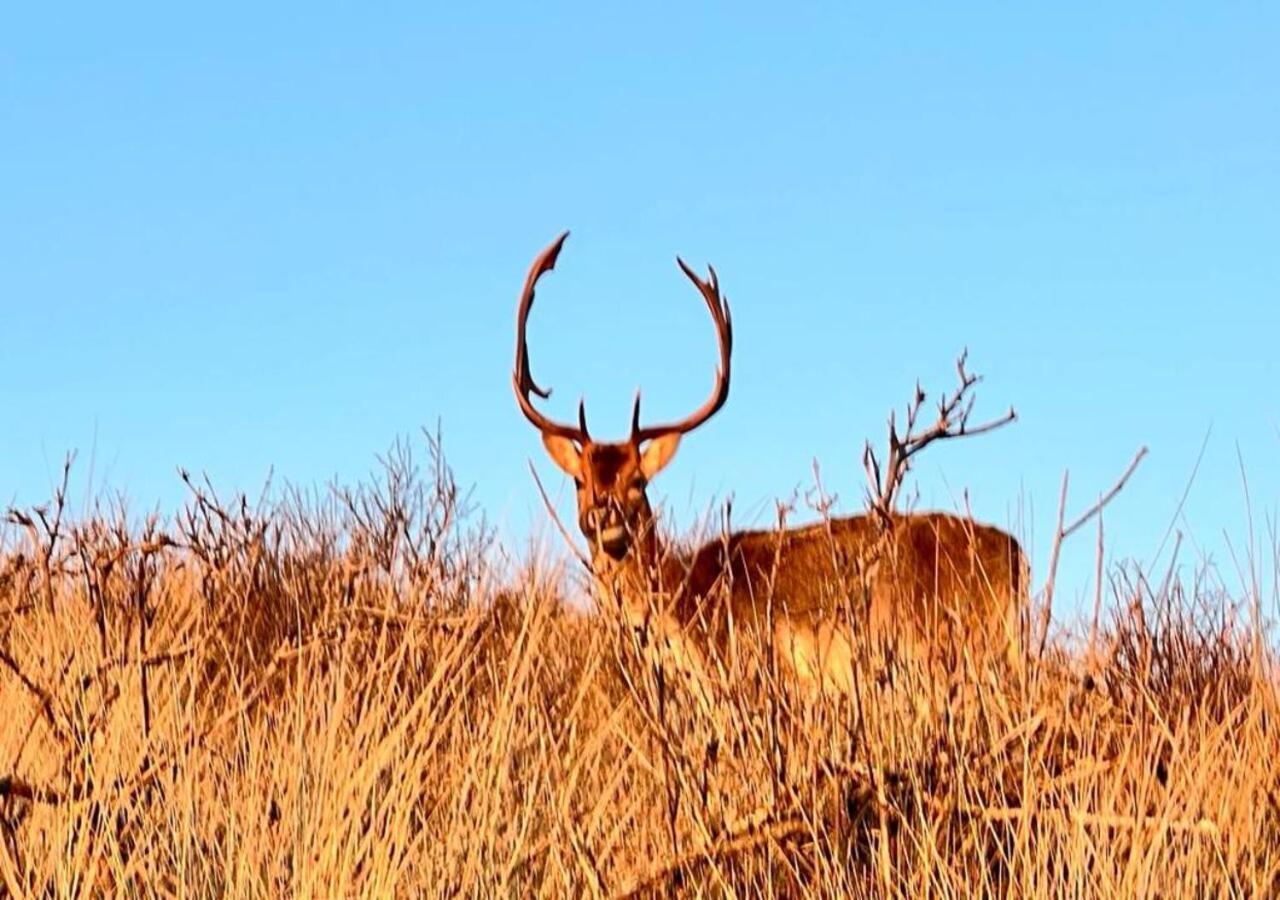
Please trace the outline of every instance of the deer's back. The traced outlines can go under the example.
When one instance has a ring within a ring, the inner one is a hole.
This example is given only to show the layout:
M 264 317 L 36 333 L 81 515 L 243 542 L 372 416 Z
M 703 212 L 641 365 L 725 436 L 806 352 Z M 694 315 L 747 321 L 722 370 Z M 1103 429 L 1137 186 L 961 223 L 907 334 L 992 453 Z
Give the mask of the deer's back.
M 954 637 L 1005 636 L 1026 588 L 1026 561 L 1016 539 L 1001 530 L 947 513 L 897 516 L 887 536 L 870 516 L 852 516 L 789 531 L 740 532 L 703 546 L 691 556 L 677 601 L 682 619 L 699 621 L 715 634 L 723 634 L 731 614 L 735 627 L 763 625 L 768 618 L 815 629 L 820 623 L 842 618 L 854 633 L 868 629 L 873 633 L 903 633 L 909 628 L 918 639 L 932 643 Z

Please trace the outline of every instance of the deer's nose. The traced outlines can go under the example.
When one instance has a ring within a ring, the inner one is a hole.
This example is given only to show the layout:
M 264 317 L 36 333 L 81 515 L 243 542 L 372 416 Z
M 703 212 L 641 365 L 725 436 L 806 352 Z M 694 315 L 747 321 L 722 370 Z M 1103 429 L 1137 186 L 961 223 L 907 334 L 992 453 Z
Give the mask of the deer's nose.
M 619 523 L 602 529 L 600 533 L 600 547 L 608 555 L 616 561 L 621 559 L 627 552 L 629 545 L 629 536 L 625 527 Z

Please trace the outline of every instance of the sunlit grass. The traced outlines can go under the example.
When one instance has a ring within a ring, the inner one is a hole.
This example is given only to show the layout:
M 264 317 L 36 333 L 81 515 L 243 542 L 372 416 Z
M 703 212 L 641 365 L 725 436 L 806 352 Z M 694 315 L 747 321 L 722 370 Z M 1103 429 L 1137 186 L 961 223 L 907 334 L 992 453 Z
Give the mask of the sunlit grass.
M 512 568 L 435 454 L 423 476 L 400 448 L 377 484 L 356 491 L 264 501 L 223 498 L 193 479 L 189 505 L 171 521 L 134 521 L 114 507 L 58 520 L 58 506 L 11 513 L 0 551 L 0 879 L 12 896 L 390 896 L 771 895 L 1264 896 L 1280 890 L 1280 756 L 1273 657 L 1247 598 L 1128 571 L 1119 571 L 1097 635 L 1060 630 L 1022 674 L 982 661 L 923 715 L 909 685 L 863 682 L 856 698 L 810 695 L 751 652 L 717 661 L 707 697 L 700 697 L 608 615 L 583 614 L 564 604 L 564 574 L 538 556 Z

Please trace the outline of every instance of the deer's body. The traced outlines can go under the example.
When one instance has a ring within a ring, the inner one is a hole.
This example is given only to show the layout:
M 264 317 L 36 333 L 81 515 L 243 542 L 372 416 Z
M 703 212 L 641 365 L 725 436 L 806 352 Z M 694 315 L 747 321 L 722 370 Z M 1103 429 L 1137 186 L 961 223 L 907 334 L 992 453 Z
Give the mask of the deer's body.
M 942 512 L 896 516 L 887 535 L 877 517 L 866 515 L 838 518 L 794 529 L 732 532 L 687 554 L 665 552 L 657 542 L 620 563 L 601 553 L 591 560 L 598 602 L 618 606 L 633 627 L 651 629 L 677 648 L 690 667 L 701 665 L 708 652 L 727 654 L 733 639 L 767 640 L 799 680 L 842 691 L 850 689 L 854 646 L 887 647 L 917 660 L 953 660 L 957 652 L 1006 654 L 1015 650 L 1019 613 L 1027 588 L 1026 560 L 1016 540 L 1001 530 Z
M 1014 648 L 1027 578 L 1025 558 L 1014 537 L 998 529 L 942 513 L 900 515 L 893 512 L 891 500 L 912 455 L 933 440 L 989 430 L 1013 416 L 969 430 L 966 392 L 977 381 L 959 365 L 962 389 L 939 405 L 939 422 L 919 436 L 911 433 L 924 393 L 909 411 L 905 439 L 891 427 L 889 463 L 883 475 L 874 454 L 867 450 L 867 466 L 881 501 L 872 514 L 833 519 L 802 528 L 729 533 L 689 554 L 673 553 L 663 546 L 646 492 L 649 481 L 673 458 L 682 436 L 709 419 L 728 398 L 732 324 L 714 274 L 705 282 L 680 261 L 681 268 L 699 289 L 716 325 L 721 361 L 711 398 L 690 417 L 669 425 L 641 428 L 638 394 L 628 441 L 599 443 L 589 436 L 582 405 L 577 426 L 552 422 L 534 407 L 529 395 L 549 396 L 533 382 L 524 331 L 538 278 L 553 267 L 567 232 L 536 259 L 526 281 L 518 313 L 514 385 L 521 410 L 539 430 L 549 455 L 576 485 L 579 527 L 591 547 L 591 565 L 598 601 L 620 611 L 631 625 L 659 638 L 687 669 L 704 668 L 709 650 L 732 652 L 735 639 L 764 640 L 802 681 L 849 690 L 856 647 L 889 643 L 917 658 L 954 660 L 956 652 Z

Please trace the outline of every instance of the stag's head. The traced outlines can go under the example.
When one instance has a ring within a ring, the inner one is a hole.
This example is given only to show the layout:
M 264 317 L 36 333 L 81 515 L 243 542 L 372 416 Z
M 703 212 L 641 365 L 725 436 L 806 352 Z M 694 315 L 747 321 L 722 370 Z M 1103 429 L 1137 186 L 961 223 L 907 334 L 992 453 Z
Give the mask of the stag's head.
M 577 425 L 554 422 L 534 407 L 530 394 L 546 399 L 551 392 L 538 386 L 531 374 L 525 328 L 539 277 L 553 269 L 568 232 L 563 233 L 534 260 L 525 283 L 518 310 L 516 352 L 513 382 L 519 406 L 528 420 L 537 428 L 554 463 L 575 481 L 579 527 L 591 546 L 594 562 L 622 562 L 635 547 L 653 538 L 654 518 L 646 493 L 648 482 L 672 460 L 682 436 L 705 422 L 726 402 L 729 388 L 732 329 L 729 307 L 720 294 L 714 269 L 704 282 L 678 257 L 678 265 L 701 293 L 716 326 L 721 359 L 711 397 L 694 413 L 676 423 L 644 427 L 640 423 L 640 394 L 636 395 L 629 438 L 620 442 L 594 441 L 587 430 L 584 402 L 579 404 Z

